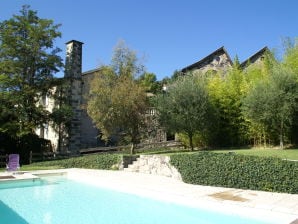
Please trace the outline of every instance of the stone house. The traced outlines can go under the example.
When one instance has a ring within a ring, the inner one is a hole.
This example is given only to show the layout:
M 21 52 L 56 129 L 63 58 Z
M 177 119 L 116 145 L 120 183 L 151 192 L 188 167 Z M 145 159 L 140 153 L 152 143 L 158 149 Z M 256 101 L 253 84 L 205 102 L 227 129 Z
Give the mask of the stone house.
M 181 69 L 182 74 L 186 74 L 187 72 L 198 73 L 203 73 L 205 74 L 211 72 L 223 71 L 223 75 L 233 64 L 233 62 L 224 47 L 220 47 L 220 48 L 208 55 L 202 59 L 192 64 Z M 260 63 L 264 57 L 265 53 L 269 51 L 270 50 L 266 47 L 265 47 L 260 50 L 244 61 L 239 65 L 243 69 L 247 68 L 250 64 L 253 64 Z
M 84 72 L 82 72 L 82 49 L 83 43 L 75 40 L 72 40 L 66 43 L 66 53 L 65 72 L 64 79 L 67 80 L 69 87 L 66 91 L 66 94 L 73 111 L 73 115 L 71 119 L 71 123 L 66 144 L 66 147 L 58 149 L 59 136 L 55 130 L 49 125 L 45 125 L 45 128 L 36 130 L 36 133 L 42 137 L 51 140 L 54 150 L 66 150 L 74 153 L 79 151 L 80 149 L 89 148 L 100 146 L 104 146 L 104 142 L 99 139 L 98 136 L 100 134 L 99 130 L 95 127 L 83 106 L 87 103 L 85 97 L 89 91 L 91 81 L 96 73 L 100 72 L 100 69 L 96 69 Z M 204 73 L 216 71 L 226 71 L 233 63 L 229 55 L 223 46 L 202 59 L 182 69 L 181 72 L 185 74 L 190 71 L 195 72 L 202 72 Z M 264 54 L 268 50 L 266 46 L 248 59 L 244 61 L 241 65 L 244 68 L 251 63 L 256 63 L 261 60 Z M 52 99 L 46 97 L 43 101 L 48 110 L 52 110 L 55 103 Z M 162 141 L 166 140 L 166 135 L 159 133 L 159 137 L 158 141 Z

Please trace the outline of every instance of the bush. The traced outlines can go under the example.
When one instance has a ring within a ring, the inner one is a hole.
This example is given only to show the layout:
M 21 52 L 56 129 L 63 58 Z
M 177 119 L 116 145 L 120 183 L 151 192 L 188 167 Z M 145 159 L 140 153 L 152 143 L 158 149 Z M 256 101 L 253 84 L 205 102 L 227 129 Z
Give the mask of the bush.
M 40 138 L 35 134 L 28 134 L 18 138 L 19 137 L 14 137 L 7 134 L 3 133 L 0 132 L 0 154 L 10 154 L 15 153 L 20 154 L 20 161 L 21 165 L 27 164 L 29 163 L 30 151 L 39 153 L 44 152 L 52 151 L 51 141 L 46 139 Z
M 78 168 L 97 169 L 107 169 L 105 170 L 113 169 L 117 169 L 118 164 L 122 161 L 122 159 L 121 155 L 117 154 L 99 154 L 95 155 L 89 155 L 60 160 L 49 161 L 36 163 L 32 164 L 34 166 L 58 166 L 62 168 Z
M 177 168 L 181 175 L 184 182 L 193 184 L 217 186 L 245 189 L 282 192 L 297 194 L 298 192 L 298 163 L 296 162 L 287 161 L 276 158 L 267 158 L 251 156 L 248 156 L 233 154 L 215 153 L 205 152 L 198 152 L 200 153 L 188 154 L 179 154 L 171 155 L 171 164 Z

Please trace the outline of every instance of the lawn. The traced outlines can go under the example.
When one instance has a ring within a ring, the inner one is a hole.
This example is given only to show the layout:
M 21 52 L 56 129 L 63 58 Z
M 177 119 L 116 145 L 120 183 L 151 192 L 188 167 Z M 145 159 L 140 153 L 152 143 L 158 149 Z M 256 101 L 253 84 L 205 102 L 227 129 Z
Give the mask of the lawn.
M 285 150 L 277 149 L 268 149 L 254 148 L 250 149 L 246 148 L 247 149 L 225 149 L 209 150 L 210 152 L 223 153 L 229 153 L 233 152 L 238 154 L 254 156 L 267 157 L 274 157 L 283 159 L 294 160 L 298 160 L 298 149 L 283 149 Z M 168 148 L 161 148 L 157 149 L 154 149 L 146 150 L 138 154 L 152 155 L 153 154 L 161 154 L 165 155 L 186 153 L 195 153 L 201 150 L 196 150 L 192 152 L 186 149 Z
M 215 150 L 212 152 L 223 153 L 229 153 L 233 152 L 238 154 L 255 156 L 266 157 L 274 157 L 284 159 L 293 160 L 297 160 L 298 162 L 298 149 L 283 149 L 285 150 L 277 149 L 235 149 L 231 150 Z

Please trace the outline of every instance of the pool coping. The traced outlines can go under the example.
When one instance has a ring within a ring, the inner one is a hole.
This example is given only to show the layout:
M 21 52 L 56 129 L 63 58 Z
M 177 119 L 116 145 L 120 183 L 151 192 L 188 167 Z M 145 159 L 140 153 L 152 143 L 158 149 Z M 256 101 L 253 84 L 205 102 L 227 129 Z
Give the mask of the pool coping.
M 118 191 L 169 202 L 204 209 L 235 215 L 240 215 L 249 218 L 253 218 L 278 224 L 289 224 L 298 218 L 298 195 L 247 190 L 229 188 L 205 186 L 188 184 L 175 179 L 162 176 L 148 174 L 120 171 L 109 171 L 81 169 L 71 169 L 68 173 L 68 178 L 89 183 L 100 187 L 107 188 Z M 249 199 L 246 201 L 237 201 L 220 199 L 210 196 L 221 192 L 229 192 L 243 198 Z
M 11 181 L 9 182 L 13 181 L 24 180 L 36 179 L 40 178 L 34 175 L 30 172 L 22 171 L 17 171 L 11 172 L 13 171 L 7 171 L 5 172 L 1 172 L 0 175 L 0 183 L 2 182 Z
M 130 172 L 83 169 L 71 168 L 73 169 L 49 170 L 33 171 L 16 176 L 24 176 L 14 179 L 19 180 L 25 177 L 30 178 L 35 177 L 39 178 L 45 175 L 62 175 L 66 174 L 68 179 L 74 180 L 125 193 L 134 194 L 140 196 L 173 203 L 209 210 L 232 215 L 239 215 L 248 218 L 252 218 L 263 221 L 267 221 L 273 224 L 298 224 L 298 194 L 273 193 L 269 192 L 246 190 L 229 188 L 205 186 L 188 184 L 175 179 L 156 175 Z

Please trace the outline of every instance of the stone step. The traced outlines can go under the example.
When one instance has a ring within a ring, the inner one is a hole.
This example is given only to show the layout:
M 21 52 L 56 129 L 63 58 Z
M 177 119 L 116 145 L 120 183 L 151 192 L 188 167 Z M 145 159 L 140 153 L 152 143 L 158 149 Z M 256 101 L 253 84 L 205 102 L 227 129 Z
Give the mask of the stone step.
M 135 172 L 130 168 L 124 168 L 123 171 L 128 172 Z
M 138 171 L 140 167 L 139 163 L 135 161 L 133 164 L 128 165 L 128 167 L 124 169 L 128 169 L 127 168 L 133 171 L 137 172 Z
M 136 160 L 131 164 L 127 166 L 129 168 L 125 168 L 124 171 L 131 172 L 136 172 L 150 174 L 160 175 L 169 177 L 173 177 L 178 179 L 182 179 L 179 173 L 175 168 L 171 166 L 170 162 L 170 158 L 166 156 L 148 155 L 142 155 Z

